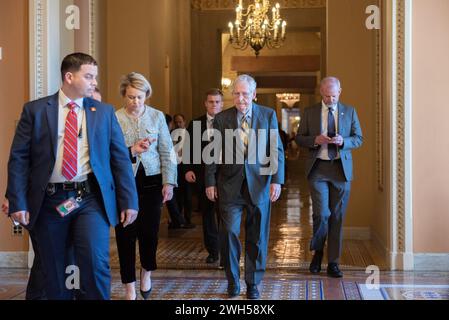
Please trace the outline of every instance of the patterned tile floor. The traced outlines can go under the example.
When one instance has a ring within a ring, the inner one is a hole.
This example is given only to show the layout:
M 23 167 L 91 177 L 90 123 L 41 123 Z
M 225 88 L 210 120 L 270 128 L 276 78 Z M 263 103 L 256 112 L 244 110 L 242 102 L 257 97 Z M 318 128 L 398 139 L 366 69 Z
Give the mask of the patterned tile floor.
M 379 287 L 369 288 L 366 283 L 367 275 L 364 271 L 346 271 L 343 279 L 328 278 L 324 273 L 318 276 L 302 271 L 293 272 L 289 271 L 274 272 L 269 270 L 260 286 L 262 300 L 449 300 L 449 272 L 395 272 L 385 271 L 381 272 Z M 157 270 L 153 276 L 153 289 L 150 300 L 227 300 L 226 289 L 227 283 L 221 270 Z M 0 299 L 23 300 L 25 296 L 25 289 L 28 271 L 24 269 L 0 269 Z M 124 291 L 120 281 L 118 269 L 113 269 L 112 296 L 113 300 L 122 300 L 124 296 Z M 241 280 L 241 295 L 231 300 L 245 300 L 246 286 Z
M 324 272 L 319 275 L 311 275 L 307 270 L 311 255 L 307 247 L 312 232 L 311 221 L 311 204 L 306 182 L 302 176 L 302 161 L 288 162 L 289 170 L 287 185 L 281 199 L 274 207 L 272 212 L 268 267 L 264 280 L 261 285 L 262 299 L 279 300 L 386 300 L 429 299 L 434 300 L 449 299 L 449 272 L 398 272 L 386 271 L 385 262 L 382 258 L 381 250 L 371 241 L 351 240 L 345 241 L 341 263 L 346 276 L 342 279 L 327 278 Z M 166 213 L 161 224 L 158 258 L 159 269 L 153 273 L 153 288 L 151 300 L 215 300 L 226 299 L 226 282 L 223 271 L 218 269 L 218 265 L 212 266 L 204 262 L 207 254 L 202 245 L 201 221 L 198 213 L 194 213 L 193 221 L 198 226 L 194 229 L 167 230 Z M 0 269 L 0 300 L 7 299 L 19 300 L 24 299 L 28 270 L 20 269 Z M 124 299 L 124 291 L 120 281 L 115 239 L 111 236 L 112 296 L 114 300 Z M 369 274 L 364 272 L 368 265 L 377 265 L 381 270 L 378 287 L 371 288 L 366 285 Z M 242 294 L 233 300 L 245 300 L 245 282 L 241 281 Z

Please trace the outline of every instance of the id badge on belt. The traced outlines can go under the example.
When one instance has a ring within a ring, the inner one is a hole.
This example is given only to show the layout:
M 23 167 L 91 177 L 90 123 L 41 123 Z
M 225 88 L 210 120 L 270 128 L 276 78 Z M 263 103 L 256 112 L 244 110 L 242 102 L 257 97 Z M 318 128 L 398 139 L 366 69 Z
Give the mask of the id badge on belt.
M 56 209 L 61 216 L 63 218 L 70 214 L 81 206 L 80 205 L 81 200 L 79 197 L 75 199 L 76 198 L 72 197 L 62 203 L 56 207 Z

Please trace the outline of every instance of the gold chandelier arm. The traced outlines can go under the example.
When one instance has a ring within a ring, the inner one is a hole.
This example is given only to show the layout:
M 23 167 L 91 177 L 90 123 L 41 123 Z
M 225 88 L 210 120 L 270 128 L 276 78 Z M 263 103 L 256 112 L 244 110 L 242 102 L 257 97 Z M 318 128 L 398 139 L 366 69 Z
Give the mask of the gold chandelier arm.
M 246 9 L 242 6 L 244 1 L 240 0 L 236 10 L 236 18 L 233 25 L 232 21 L 229 23 L 230 33 L 230 41 L 233 47 L 243 50 L 249 46 L 251 46 L 258 57 L 259 51 L 266 46 L 270 48 L 279 48 L 283 43 L 285 39 L 285 31 L 286 23 L 281 17 L 279 12 L 280 4 L 270 7 L 270 0 L 254 0 L 254 4 L 249 4 Z M 236 30 L 234 32 L 234 26 Z
M 247 17 L 250 14 L 255 10 L 255 5 L 253 4 L 251 4 L 247 7 L 246 12 L 247 13 L 243 13 L 243 9 L 244 10 L 242 7 L 242 13 L 241 13 L 243 17 Z

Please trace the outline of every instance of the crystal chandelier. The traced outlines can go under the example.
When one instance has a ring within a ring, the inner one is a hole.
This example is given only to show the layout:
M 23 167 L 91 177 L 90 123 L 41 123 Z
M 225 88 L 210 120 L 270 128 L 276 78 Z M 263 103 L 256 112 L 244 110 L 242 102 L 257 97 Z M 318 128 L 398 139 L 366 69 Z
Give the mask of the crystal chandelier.
M 239 4 L 236 9 L 236 19 L 234 23 L 229 22 L 230 36 L 230 42 L 234 48 L 245 50 L 249 45 L 254 51 L 257 57 L 261 49 L 266 46 L 271 49 L 281 47 L 285 39 L 286 21 L 281 19 L 279 11 L 281 6 L 277 3 L 270 11 L 270 4 L 269 0 L 254 0 L 254 4 L 250 4 L 246 10 L 243 7 L 243 0 L 239 0 Z
M 283 93 L 281 94 L 277 94 L 276 96 L 279 100 L 279 101 L 284 103 L 290 108 L 292 108 L 295 104 L 296 103 L 300 101 L 300 94 L 288 93 Z

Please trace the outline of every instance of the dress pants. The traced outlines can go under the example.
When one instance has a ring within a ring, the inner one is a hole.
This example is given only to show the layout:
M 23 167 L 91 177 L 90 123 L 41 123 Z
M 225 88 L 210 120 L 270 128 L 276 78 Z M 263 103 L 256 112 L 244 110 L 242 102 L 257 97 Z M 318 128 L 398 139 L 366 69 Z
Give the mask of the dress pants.
M 185 179 L 185 171 L 186 165 L 180 163 L 177 167 L 177 174 L 178 180 L 177 178 L 178 187 L 174 189 L 177 206 L 180 214 L 183 214 L 185 224 L 192 224 L 192 192 L 191 185 Z
M 139 213 L 135 222 L 124 229 L 121 223 L 115 228 L 116 234 L 116 239 L 120 264 L 120 271 L 122 283 L 131 283 L 136 281 L 136 276 L 135 272 L 136 266 L 136 240 L 139 244 L 140 265 L 147 271 L 153 271 L 157 269 L 156 257 L 157 251 L 159 226 L 160 224 L 162 204 L 162 175 L 146 176 L 143 170 L 139 170 L 136 179 L 137 188 L 139 195 Z
M 317 160 L 309 176 L 309 183 L 312 200 L 313 210 L 313 236 L 310 246 L 310 250 L 314 250 L 323 251 L 327 238 L 328 246 L 328 263 L 339 263 L 339 259 L 341 255 L 342 241 L 342 227 L 349 199 L 351 183 L 346 180 L 342 167 L 341 160 L 325 161 L 317 159 Z
M 200 208 L 202 214 L 203 234 L 203 239 L 204 245 L 209 254 L 219 257 L 219 244 L 218 221 L 218 216 L 217 211 L 218 203 L 210 201 L 207 197 L 205 192 L 205 188 L 204 184 L 196 184 L 192 186 L 194 186 L 199 196 Z
M 242 214 L 244 208 L 246 211 L 246 216 L 245 227 L 246 231 L 245 244 L 246 249 L 245 258 L 245 280 L 248 285 L 257 285 L 261 282 L 266 268 L 270 223 L 270 218 L 271 204 L 267 198 L 267 202 L 257 205 L 252 203 L 246 182 L 244 180 L 240 195 L 233 203 L 220 203 L 220 223 L 219 227 L 220 239 L 220 243 L 222 246 L 223 261 L 226 275 L 229 285 L 238 285 L 240 278 L 240 258 L 242 249 L 239 237 Z
M 72 299 L 74 292 L 77 299 L 84 300 L 110 300 L 111 278 L 109 260 L 109 225 L 99 189 L 84 196 L 79 208 L 67 216 L 62 218 L 55 208 L 67 199 L 78 196 L 76 191 L 64 191 L 60 189 L 53 196 L 46 195 L 34 229 L 35 234 L 45 279 L 45 292 L 48 300 L 63 300 Z M 72 253 L 74 258 L 74 265 L 79 271 L 79 280 L 72 269 L 68 269 L 66 263 Z M 72 284 L 76 288 L 80 290 L 72 290 Z
M 35 234 L 32 229 L 29 233 L 32 244 L 34 255 L 33 264 L 31 268 L 26 290 L 26 295 L 25 300 L 46 300 L 45 287 L 45 281 L 44 270 L 42 270 L 42 265 Z
M 47 300 L 45 289 L 46 284 L 45 281 L 45 276 L 42 264 L 35 233 L 34 230 L 30 230 L 29 235 L 31 240 L 34 253 L 34 257 L 26 289 L 26 293 L 25 300 Z M 67 249 L 66 256 L 66 260 L 65 265 L 67 266 L 75 264 L 73 254 L 73 248 L 70 244 Z M 72 299 L 74 294 L 70 295 L 69 293 L 68 298 Z

